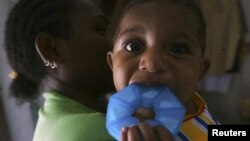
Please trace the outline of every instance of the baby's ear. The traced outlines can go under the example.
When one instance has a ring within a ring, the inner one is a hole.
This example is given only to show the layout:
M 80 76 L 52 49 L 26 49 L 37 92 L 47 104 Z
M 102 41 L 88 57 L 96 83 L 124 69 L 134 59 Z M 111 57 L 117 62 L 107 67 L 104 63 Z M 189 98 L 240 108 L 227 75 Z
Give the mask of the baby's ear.
M 113 52 L 111 51 L 110 50 L 107 54 L 107 60 L 108 64 L 112 71 L 113 69 Z
M 35 41 L 35 46 L 38 53 L 41 58 L 44 62 L 49 61 L 56 61 L 58 56 L 58 52 L 55 46 L 55 42 L 54 38 L 50 35 L 46 33 L 42 32 L 44 33 L 40 33 L 36 36 Z
M 210 67 L 210 61 L 208 59 L 204 58 L 201 63 L 201 65 L 199 77 L 199 81 L 202 80 L 202 79 L 209 69 Z

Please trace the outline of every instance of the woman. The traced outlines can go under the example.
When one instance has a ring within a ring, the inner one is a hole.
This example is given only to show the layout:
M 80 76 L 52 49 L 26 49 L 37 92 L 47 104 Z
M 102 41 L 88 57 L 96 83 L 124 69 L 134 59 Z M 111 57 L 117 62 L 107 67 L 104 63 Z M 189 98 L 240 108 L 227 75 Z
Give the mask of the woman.
M 31 100 L 36 98 L 40 92 L 44 92 L 45 102 L 39 111 L 39 117 L 34 136 L 34 141 L 70 141 L 89 140 L 93 141 L 98 140 L 112 140 L 105 128 L 105 118 L 103 113 L 107 107 L 100 99 L 103 95 L 113 89 L 112 76 L 105 59 L 110 44 L 105 36 L 105 32 L 107 25 L 107 20 L 100 10 L 89 0 L 19 0 L 10 13 L 6 25 L 5 38 L 6 50 L 10 65 L 17 74 L 10 87 L 12 95 L 22 100 Z

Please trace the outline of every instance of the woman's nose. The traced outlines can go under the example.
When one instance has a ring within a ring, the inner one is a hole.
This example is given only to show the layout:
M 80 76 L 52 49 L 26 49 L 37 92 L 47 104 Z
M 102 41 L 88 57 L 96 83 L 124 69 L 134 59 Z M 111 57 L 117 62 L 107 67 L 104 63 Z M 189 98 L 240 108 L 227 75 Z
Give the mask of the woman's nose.
M 142 54 L 139 66 L 139 69 L 142 71 L 147 71 L 151 73 L 161 72 L 165 70 L 167 66 L 165 59 L 165 56 L 161 53 L 163 52 L 156 50 L 158 51 L 154 50 L 148 50 L 146 51 Z

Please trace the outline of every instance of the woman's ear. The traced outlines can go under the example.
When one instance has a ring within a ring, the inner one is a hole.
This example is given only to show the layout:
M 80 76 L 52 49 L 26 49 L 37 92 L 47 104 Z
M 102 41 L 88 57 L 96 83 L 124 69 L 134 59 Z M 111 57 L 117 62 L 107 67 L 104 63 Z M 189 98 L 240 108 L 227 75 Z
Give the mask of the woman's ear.
M 208 59 L 204 58 L 201 63 L 201 67 L 199 77 L 199 81 L 202 80 L 202 79 L 208 71 L 210 67 L 210 61 Z
M 48 63 L 56 62 L 58 57 L 58 52 L 56 47 L 55 46 L 55 42 L 54 38 L 50 35 L 46 33 L 40 33 L 36 36 L 35 41 L 35 46 L 38 53 L 41 58 L 45 64 L 45 66 L 49 66 L 50 64 Z
M 107 54 L 107 60 L 108 64 L 112 71 L 113 69 L 113 54 L 110 50 Z

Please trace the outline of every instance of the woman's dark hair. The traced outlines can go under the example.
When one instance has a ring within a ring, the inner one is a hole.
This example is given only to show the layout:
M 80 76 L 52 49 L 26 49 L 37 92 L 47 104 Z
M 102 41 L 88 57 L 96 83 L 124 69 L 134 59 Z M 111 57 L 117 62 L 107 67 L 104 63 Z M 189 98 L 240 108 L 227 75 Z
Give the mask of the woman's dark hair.
M 128 10 L 137 5 L 152 2 L 163 2 L 165 1 L 171 4 L 179 4 L 189 9 L 197 19 L 198 25 L 198 35 L 199 33 L 201 47 L 202 53 L 204 56 L 205 49 L 206 27 L 205 20 L 203 16 L 202 12 L 198 5 L 197 6 L 196 0 L 131 0 L 115 18 L 114 22 L 112 24 L 112 28 L 110 29 L 110 33 L 109 35 L 114 42 L 116 39 L 117 33 L 119 29 L 119 25 L 124 15 Z
M 35 38 L 39 33 L 44 32 L 54 37 L 62 37 L 66 39 L 69 38 L 70 31 L 69 16 L 74 9 L 76 9 L 78 0 L 20 0 L 13 8 L 10 12 L 8 18 L 6 22 L 5 33 L 5 48 L 10 65 L 17 74 L 16 78 L 14 78 L 10 86 L 10 93 L 14 96 L 20 100 L 30 100 L 34 99 L 38 96 L 39 92 L 40 83 L 47 73 L 47 71 L 35 48 Z

